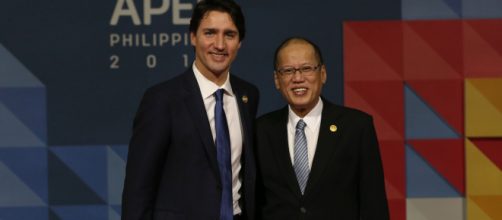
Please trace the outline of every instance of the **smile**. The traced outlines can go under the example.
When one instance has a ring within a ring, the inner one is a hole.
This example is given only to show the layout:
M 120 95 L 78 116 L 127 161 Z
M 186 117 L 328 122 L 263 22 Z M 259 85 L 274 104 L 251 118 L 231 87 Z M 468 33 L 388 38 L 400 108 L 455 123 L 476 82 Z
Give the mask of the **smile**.
M 211 52 L 210 53 L 211 55 L 218 56 L 226 56 L 229 54 L 225 53 Z
M 302 87 L 300 88 L 293 88 L 292 90 L 295 95 L 304 95 L 306 93 L 307 89 L 307 88 Z

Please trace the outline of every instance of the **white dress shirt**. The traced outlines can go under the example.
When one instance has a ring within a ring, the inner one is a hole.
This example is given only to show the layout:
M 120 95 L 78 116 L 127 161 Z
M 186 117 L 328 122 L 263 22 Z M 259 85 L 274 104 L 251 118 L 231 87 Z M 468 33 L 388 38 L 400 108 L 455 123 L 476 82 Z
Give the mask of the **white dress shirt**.
M 321 118 L 322 114 L 323 104 L 322 100 L 319 97 L 319 100 L 315 106 L 305 117 L 301 118 L 295 114 L 289 105 L 289 113 L 287 126 L 288 136 L 288 143 L 290 156 L 292 164 L 294 165 L 294 139 L 296 130 L 296 126 L 299 120 L 302 119 L 306 123 L 306 127 L 304 129 L 305 135 L 307 139 L 308 157 L 309 164 L 309 168 L 312 169 L 312 165 L 313 159 L 315 155 L 319 133 Z
M 223 106 L 227 120 L 230 138 L 231 150 L 232 178 L 232 185 L 233 205 L 234 215 L 242 213 L 238 202 L 241 196 L 239 192 L 241 185 L 241 181 L 239 178 L 239 173 L 241 169 L 241 159 L 243 140 L 242 128 L 237 101 L 229 80 L 230 73 L 227 74 L 227 78 L 225 82 L 221 87 L 206 78 L 197 68 L 194 63 L 192 67 L 196 79 L 199 86 L 204 103 L 207 115 L 210 125 L 214 142 L 216 137 L 214 110 L 216 101 L 215 100 L 214 93 L 220 88 L 225 90 L 223 101 Z

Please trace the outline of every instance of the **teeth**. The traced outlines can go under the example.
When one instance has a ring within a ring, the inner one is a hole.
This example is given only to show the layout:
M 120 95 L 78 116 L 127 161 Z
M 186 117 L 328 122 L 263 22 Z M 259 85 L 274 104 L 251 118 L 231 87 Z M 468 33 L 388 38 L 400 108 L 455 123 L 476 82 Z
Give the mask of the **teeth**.
M 305 88 L 296 88 L 292 90 L 295 92 L 302 92 L 308 90 Z

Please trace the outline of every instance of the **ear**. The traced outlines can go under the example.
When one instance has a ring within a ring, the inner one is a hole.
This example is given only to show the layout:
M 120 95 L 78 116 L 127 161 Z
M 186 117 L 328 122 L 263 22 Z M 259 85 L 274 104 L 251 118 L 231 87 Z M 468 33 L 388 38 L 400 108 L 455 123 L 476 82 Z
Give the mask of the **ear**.
M 190 32 L 190 39 L 191 45 L 195 47 L 196 45 L 196 36 L 194 32 Z
M 274 71 L 274 81 L 276 89 L 279 90 L 280 88 L 280 83 L 279 81 L 280 79 L 277 73 Z
M 327 79 L 326 69 L 324 63 L 321 68 L 321 78 L 322 84 L 326 84 L 325 83 Z

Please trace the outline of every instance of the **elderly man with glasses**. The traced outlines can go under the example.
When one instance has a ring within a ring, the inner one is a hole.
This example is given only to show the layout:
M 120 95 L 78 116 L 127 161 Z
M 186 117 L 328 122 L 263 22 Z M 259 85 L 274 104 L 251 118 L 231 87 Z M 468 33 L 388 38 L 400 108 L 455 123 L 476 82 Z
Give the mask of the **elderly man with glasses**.
M 356 220 L 365 219 L 389 219 L 383 172 L 377 139 L 371 116 L 361 111 L 332 104 L 320 95 L 327 76 L 320 49 L 312 42 L 304 38 L 293 37 L 286 40 L 277 48 L 274 59 L 274 77 L 275 85 L 287 102 L 288 106 L 260 117 L 257 122 L 257 154 L 259 177 L 258 196 L 258 215 L 263 219 L 301 219 L 308 220 L 331 219 Z

